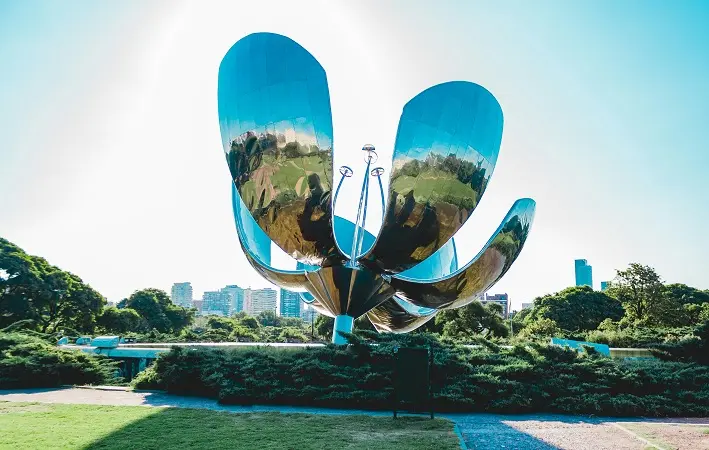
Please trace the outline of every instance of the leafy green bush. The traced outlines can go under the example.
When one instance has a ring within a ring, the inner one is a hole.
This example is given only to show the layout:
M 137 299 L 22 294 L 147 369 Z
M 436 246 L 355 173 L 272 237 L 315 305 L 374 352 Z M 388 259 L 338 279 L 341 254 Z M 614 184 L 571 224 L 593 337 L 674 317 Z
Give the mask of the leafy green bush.
M 653 354 L 661 359 L 672 361 L 695 362 L 700 364 L 709 365 L 709 319 L 706 322 L 695 329 L 692 335 L 677 341 L 658 344 L 651 347 Z
M 0 389 L 39 387 L 53 387 L 68 384 L 82 385 L 87 384 L 114 384 L 121 380 L 115 377 L 116 367 L 114 363 L 103 357 L 92 356 L 78 351 L 66 350 L 61 349 L 50 343 L 37 337 L 18 333 L 0 333 Z
M 435 406 L 438 411 L 485 411 L 510 413 L 533 412 L 556 412 L 584 414 L 665 416 L 688 415 L 709 415 L 709 367 L 696 364 L 655 360 L 617 361 L 593 353 L 581 354 L 561 347 L 533 344 L 502 348 L 493 344 L 474 348 L 460 347 L 427 334 L 392 335 L 362 332 L 348 336 L 351 345 L 344 347 L 331 346 L 305 349 L 247 348 L 228 349 L 176 348 L 160 356 L 154 365 L 134 381 L 134 387 L 166 390 L 173 393 L 207 396 L 228 404 L 279 404 L 378 409 L 391 407 L 393 361 L 396 347 L 425 346 L 432 348 L 434 357 L 431 378 Z
M 592 342 L 607 344 L 611 347 L 630 348 L 644 348 L 653 347 L 659 344 L 676 342 L 693 335 L 694 327 L 662 328 L 638 327 L 629 327 L 623 328 L 610 322 L 605 322 L 600 325 L 598 330 L 594 330 L 586 333 L 585 340 Z

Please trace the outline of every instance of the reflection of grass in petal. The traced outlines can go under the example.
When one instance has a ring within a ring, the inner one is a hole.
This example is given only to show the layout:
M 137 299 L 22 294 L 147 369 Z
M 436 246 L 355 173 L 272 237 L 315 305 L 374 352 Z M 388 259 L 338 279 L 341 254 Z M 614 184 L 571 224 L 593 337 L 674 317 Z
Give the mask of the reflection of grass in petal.
M 272 155 L 266 154 L 263 158 L 263 162 L 258 170 L 253 173 L 250 180 L 241 186 L 240 193 L 245 204 L 250 207 L 252 205 L 257 206 L 261 193 L 266 190 L 264 206 L 267 206 L 273 199 L 282 199 L 282 194 L 288 192 L 289 199 L 292 193 L 296 193 L 298 197 L 306 197 L 308 193 L 308 183 L 307 176 L 313 173 L 318 174 L 324 192 L 330 190 L 330 185 L 325 174 L 330 174 L 330 168 L 324 167 L 330 163 L 329 159 L 323 160 L 320 155 L 312 155 L 299 158 L 283 158 L 277 159 Z
M 441 201 L 453 204 L 469 209 L 475 206 L 477 195 L 476 191 L 469 185 L 464 184 L 452 175 L 446 172 L 438 170 L 432 170 L 422 173 L 417 177 L 403 175 L 396 178 L 392 184 L 392 188 L 401 195 L 407 195 L 412 189 L 414 192 L 414 197 L 417 202 L 423 203 L 427 202 L 434 203 Z
M 296 190 L 296 186 L 303 177 L 311 173 L 318 173 L 323 189 L 326 191 L 330 190 L 330 185 L 325 174 L 330 174 L 330 169 L 325 167 L 329 161 L 324 161 L 319 155 L 312 155 L 299 158 L 285 158 L 277 161 L 271 156 L 264 157 L 264 165 L 268 165 L 274 167 L 275 171 L 271 176 L 271 183 L 275 187 L 277 192 L 288 189 Z M 307 193 L 307 190 L 302 189 L 297 191 L 302 194 Z

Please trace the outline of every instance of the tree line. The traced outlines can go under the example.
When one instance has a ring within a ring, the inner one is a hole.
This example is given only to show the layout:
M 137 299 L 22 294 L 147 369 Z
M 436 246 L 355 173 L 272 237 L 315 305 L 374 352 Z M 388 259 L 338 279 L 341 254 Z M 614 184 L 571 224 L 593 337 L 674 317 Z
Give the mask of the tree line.
M 297 318 L 282 318 L 270 311 L 253 318 L 243 313 L 229 318 L 197 318 L 195 310 L 174 305 L 165 291 L 152 288 L 138 290 L 115 306 L 109 306 L 102 295 L 75 275 L 50 264 L 43 258 L 27 254 L 20 247 L 0 237 L 0 330 L 27 329 L 46 334 L 74 335 L 105 333 L 136 336 L 143 340 L 197 342 L 237 341 L 296 342 L 331 339 L 333 319 L 320 315 L 312 326 Z M 553 335 L 608 343 L 614 346 L 643 346 L 650 343 L 673 341 L 691 335 L 693 328 L 709 322 L 709 291 L 675 283 L 666 285 L 653 268 L 634 263 L 619 271 L 607 291 L 595 291 L 589 286 L 572 287 L 534 299 L 532 307 L 512 314 L 509 320 L 503 319 L 501 305 L 474 302 L 462 308 L 443 311 L 414 333 L 431 333 L 461 342 L 470 342 L 481 339 L 500 341 L 545 339 Z M 355 330 L 374 330 L 365 316 L 355 320 Z
M 587 332 L 595 330 L 608 331 L 623 329 L 648 329 L 694 327 L 709 321 L 709 290 L 703 290 L 678 283 L 666 284 L 652 267 L 632 262 L 627 269 L 619 271 L 607 291 L 595 291 L 589 286 L 570 287 L 559 292 L 542 296 L 535 299 L 532 308 L 520 311 L 514 315 L 512 327 L 531 334 L 545 335 Z
M 137 291 L 119 303 L 118 307 L 107 306 L 106 299 L 78 276 L 48 263 L 44 258 L 28 254 L 22 248 L 0 237 L 0 328 L 10 327 L 30 329 L 41 333 L 69 335 L 90 334 L 99 331 L 108 331 L 120 334 L 153 330 L 161 332 L 178 332 L 193 323 L 195 311 L 174 305 L 165 291 L 157 289 L 146 289 Z

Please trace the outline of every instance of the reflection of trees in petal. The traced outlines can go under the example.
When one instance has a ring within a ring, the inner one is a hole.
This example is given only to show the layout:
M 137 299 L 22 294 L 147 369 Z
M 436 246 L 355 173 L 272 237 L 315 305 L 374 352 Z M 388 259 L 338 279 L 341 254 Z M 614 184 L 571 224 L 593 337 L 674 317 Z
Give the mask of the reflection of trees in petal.
M 299 259 L 308 255 L 311 259 L 314 254 L 341 259 L 336 250 L 331 224 L 330 194 L 332 171 L 332 150 L 294 141 L 287 142 L 284 134 L 248 132 L 231 142 L 230 150 L 227 154 L 227 160 L 236 186 L 244 202 L 261 228 L 289 253 Z
M 261 166 L 263 155 L 263 151 L 258 139 L 254 133 L 248 132 L 242 137 L 232 140 L 229 151 L 227 154 L 227 160 L 232 178 L 238 188 L 248 181 L 252 172 Z
M 392 177 L 392 188 L 401 191 L 412 189 L 416 190 L 416 195 L 424 201 L 449 203 L 472 212 L 479 201 L 487 185 L 489 175 L 484 167 L 482 158 L 476 162 L 460 158 L 452 153 L 445 157 L 435 154 L 428 154 L 424 160 L 411 159 L 398 168 L 394 169 Z M 463 186 L 469 186 L 469 191 L 461 190 Z M 407 184 L 407 177 L 411 180 Z

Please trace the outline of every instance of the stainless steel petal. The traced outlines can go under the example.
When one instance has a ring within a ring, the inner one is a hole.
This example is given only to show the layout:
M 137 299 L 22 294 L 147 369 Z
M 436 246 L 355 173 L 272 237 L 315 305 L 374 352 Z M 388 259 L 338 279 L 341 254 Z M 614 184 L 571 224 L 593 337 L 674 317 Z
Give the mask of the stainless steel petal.
M 303 263 L 316 265 L 329 264 L 342 259 L 334 243 L 331 215 L 332 163 L 332 146 L 333 136 L 329 94 L 325 72 L 314 57 L 291 39 L 276 34 L 256 33 L 239 40 L 226 54 L 220 65 L 218 84 L 219 117 L 223 146 L 232 178 L 242 200 L 260 228 L 284 251 Z
M 246 258 L 254 269 L 265 279 L 283 289 L 295 291 L 303 289 L 308 285 L 307 272 L 299 271 L 285 271 L 277 270 L 259 263 L 246 248 L 242 245 Z
M 432 309 L 426 311 L 426 314 L 422 314 L 423 311 L 414 312 L 411 307 L 418 308 L 402 299 L 395 296 L 369 311 L 366 315 L 370 321 L 379 332 L 385 332 L 404 333 L 412 331 L 416 329 L 435 317 L 437 311 Z
M 471 261 L 456 272 L 443 278 L 425 280 L 397 275 L 391 278 L 390 283 L 401 297 L 418 306 L 437 309 L 461 307 L 471 302 L 491 287 L 506 273 L 521 251 L 529 233 L 533 220 L 536 203 L 530 199 L 521 199 L 516 201 L 495 233 L 482 249 Z
M 400 273 L 423 261 L 446 243 L 465 222 L 480 201 L 495 166 L 502 136 L 503 117 L 500 105 L 492 94 L 482 87 L 474 83 L 458 81 L 440 84 L 423 91 L 406 104 L 401 116 L 395 144 L 389 195 L 383 226 L 372 251 L 361 261 L 364 265 L 390 273 Z
M 306 276 L 309 282 L 306 287 L 319 303 L 333 315 L 347 315 L 357 318 L 394 295 L 394 289 L 381 276 L 363 268 L 358 269 L 342 266 L 332 266 L 323 268 L 315 272 L 308 272 Z
M 310 271 L 318 270 L 318 267 L 308 266 L 301 266 L 296 270 L 280 270 L 270 265 L 270 246 L 271 242 L 265 234 L 255 223 L 253 217 L 246 211 L 241 199 L 232 185 L 232 202 L 238 238 L 247 259 L 254 269 L 266 279 L 279 287 L 290 290 L 299 291 L 306 290 L 306 286 L 309 284 L 306 275 Z
M 238 236 L 243 249 L 249 255 L 261 266 L 274 271 L 287 272 L 273 266 L 271 260 L 271 248 L 272 242 L 255 221 L 253 217 L 246 208 L 232 182 L 232 205 L 234 218 Z M 302 273 L 315 270 L 320 266 L 312 266 L 297 262 L 295 271 L 290 271 L 293 273 Z

